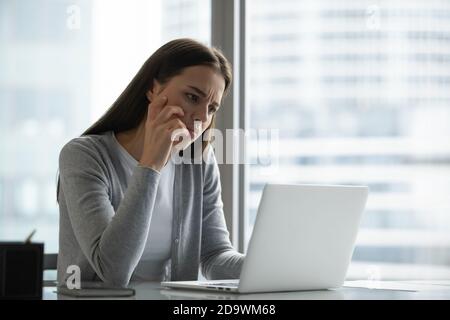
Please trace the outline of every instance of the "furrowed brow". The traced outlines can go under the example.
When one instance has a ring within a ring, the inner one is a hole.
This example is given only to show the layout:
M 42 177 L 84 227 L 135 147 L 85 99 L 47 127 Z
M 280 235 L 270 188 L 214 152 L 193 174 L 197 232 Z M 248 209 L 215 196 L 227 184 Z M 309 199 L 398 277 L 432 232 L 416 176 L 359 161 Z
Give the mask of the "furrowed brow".
M 187 86 L 190 88 L 195 91 L 196 91 L 196 93 L 200 95 L 204 98 L 207 97 L 206 93 L 205 93 L 201 90 L 198 88 L 194 86 Z M 215 102 L 214 102 L 210 105 L 213 105 L 218 108 L 219 107 L 219 103 Z

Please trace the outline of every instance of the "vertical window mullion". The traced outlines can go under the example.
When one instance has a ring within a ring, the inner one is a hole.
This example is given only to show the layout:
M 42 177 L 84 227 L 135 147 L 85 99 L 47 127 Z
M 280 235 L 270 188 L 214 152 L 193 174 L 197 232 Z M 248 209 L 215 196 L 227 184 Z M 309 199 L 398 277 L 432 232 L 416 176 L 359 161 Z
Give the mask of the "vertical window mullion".
M 216 123 L 216 128 L 220 130 L 224 137 L 224 147 L 226 147 L 227 129 L 246 129 L 244 84 L 245 80 L 245 15 L 245 0 L 218 0 L 211 2 L 211 44 L 221 50 L 233 66 L 233 82 L 227 97 L 223 102 L 222 111 L 217 114 Z M 219 164 L 222 187 L 222 197 L 224 205 L 224 213 L 231 240 L 236 249 L 240 252 L 244 252 L 246 218 L 245 195 L 246 181 L 245 166 L 237 163 L 226 163 L 226 159 L 241 159 L 242 142 L 236 138 L 231 145 L 238 146 L 232 150 L 224 150 L 223 164 Z

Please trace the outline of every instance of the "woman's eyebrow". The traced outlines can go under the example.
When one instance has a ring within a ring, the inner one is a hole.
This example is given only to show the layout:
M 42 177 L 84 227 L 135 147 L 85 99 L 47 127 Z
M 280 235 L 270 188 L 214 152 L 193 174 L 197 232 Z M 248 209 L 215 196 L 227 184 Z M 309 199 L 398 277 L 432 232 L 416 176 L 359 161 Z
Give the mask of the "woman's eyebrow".
M 194 90 L 195 91 L 204 98 L 207 97 L 206 93 L 205 93 L 201 90 L 198 88 L 194 86 L 187 86 L 190 88 Z M 214 102 L 211 104 L 217 107 L 219 107 L 219 103 L 215 102 Z

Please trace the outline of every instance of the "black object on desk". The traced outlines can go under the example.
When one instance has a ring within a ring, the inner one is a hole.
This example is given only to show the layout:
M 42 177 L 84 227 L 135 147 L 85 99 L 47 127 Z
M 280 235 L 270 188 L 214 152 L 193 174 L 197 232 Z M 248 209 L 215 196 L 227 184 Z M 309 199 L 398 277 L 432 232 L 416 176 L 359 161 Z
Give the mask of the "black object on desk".
M 43 265 L 44 243 L 4 242 L 0 242 L 0 299 L 42 299 L 43 273 Z
M 130 297 L 135 295 L 135 289 L 131 288 L 121 288 L 111 287 L 97 286 L 93 285 L 87 286 L 82 284 L 81 289 L 69 289 L 66 287 L 57 287 L 57 293 L 59 294 L 76 297 L 91 298 L 97 297 L 98 298 L 125 297 Z

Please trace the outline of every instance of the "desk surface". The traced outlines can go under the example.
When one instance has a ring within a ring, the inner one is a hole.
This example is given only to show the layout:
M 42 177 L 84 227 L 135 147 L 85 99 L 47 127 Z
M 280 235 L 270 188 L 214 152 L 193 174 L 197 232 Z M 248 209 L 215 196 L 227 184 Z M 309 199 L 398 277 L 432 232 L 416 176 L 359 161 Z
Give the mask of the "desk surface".
M 227 293 L 193 290 L 169 289 L 161 287 L 159 282 L 148 282 L 130 283 L 130 287 L 135 288 L 136 292 L 135 296 L 128 298 L 113 298 L 117 299 L 146 300 L 207 300 L 211 299 L 216 300 L 299 300 L 307 299 L 331 300 L 364 300 L 368 299 L 373 300 L 383 299 L 390 300 L 404 299 L 408 300 L 423 299 L 450 299 L 450 280 L 442 280 L 440 281 L 380 281 L 376 282 L 366 281 L 347 281 L 343 287 L 338 289 L 317 291 L 281 292 L 273 293 L 241 294 Z M 81 299 L 59 294 L 56 294 L 56 287 L 44 287 L 43 298 L 47 300 Z

